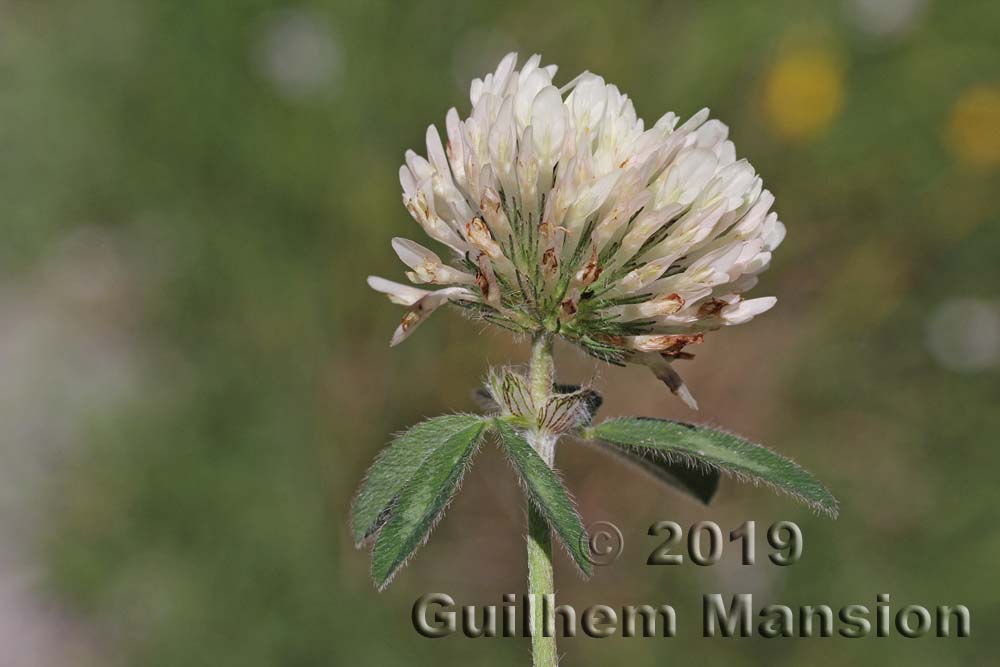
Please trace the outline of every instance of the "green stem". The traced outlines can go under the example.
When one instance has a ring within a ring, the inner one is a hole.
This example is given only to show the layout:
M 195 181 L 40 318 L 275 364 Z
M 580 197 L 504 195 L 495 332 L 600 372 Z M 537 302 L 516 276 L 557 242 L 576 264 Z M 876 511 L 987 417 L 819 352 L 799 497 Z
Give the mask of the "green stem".
M 558 661 L 555 636 L 544 637 L 542 631 L 542 596 L 554 593 L 553 573 L 551 558 L 551 532 L 545 517 L 528 501 L 528 537 L 527 544 L 528 566 L 528 594 L 534 598 L 534 612 L 532 642 L 533 667 L 557 667 Z M 533 340 L 529 370 L 529 378 L 533 400 L 538 405 L 545 401 L 551 393 L 554 379 L 554 367 L 552 355 L 553 336 L 548 332 L 538 332 Z M 532 442 L 541 457 L 551 466 L 554 458 L 554 448 L 538 442 Z

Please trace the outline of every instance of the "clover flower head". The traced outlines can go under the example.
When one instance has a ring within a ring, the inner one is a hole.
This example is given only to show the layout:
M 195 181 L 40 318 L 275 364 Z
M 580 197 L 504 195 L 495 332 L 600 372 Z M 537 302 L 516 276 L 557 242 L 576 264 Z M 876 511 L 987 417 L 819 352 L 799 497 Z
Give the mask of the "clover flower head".
M 495 71 L 471 82 L 471 114 L 463 121 L 454 107 L 446 114 L 446 143 L 432 124 L 426 134 L 426 157 L 408 150 L 400 174 L 404 204 L 426 235 L 449 250 L 449 261 L 412 240 L 397 238 L 391 243 L 411 283 L 439 287 L 433 291 L 370 276 L 369 285 L 408 309 L 390 344 L 399 344 L 437 308 L 449 302 L 484 320 L 521 334 L 550 330 L 607 363 L 644 363 L 692 408 L 697 405 L 671 363 L 692 356 L 686 347 L 702 342 L 705 332 L 749 321 L 775 305 L 775 297 L 744 299 L 785 235 L 785 227 L 770 210 L 774 200 L 747 160 L 738 160 L 726 126 L 703 109 L 682 124 L 674 113 L 667 113 L 647 130 L 628 97 L 598 75 L 585 72 L 559 88 L 553 82 L 557 66 L 542 66 L 538 55 L 530 57 L 518 71 L 514 53 L 505 56 Z

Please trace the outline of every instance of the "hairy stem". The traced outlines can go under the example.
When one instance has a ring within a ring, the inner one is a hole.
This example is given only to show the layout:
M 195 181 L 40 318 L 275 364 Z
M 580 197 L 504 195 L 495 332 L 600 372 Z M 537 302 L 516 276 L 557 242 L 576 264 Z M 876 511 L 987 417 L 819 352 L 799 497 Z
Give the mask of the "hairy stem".
M 554 593 L 553 573 L 551 558 L 551 531 L 543 515 L 528 500 L 528 537 L 527 544 L 528 566 L 528 593 L 533 599 L 534 611 L 532 622 L 532 653 L 534 667 L 557 667 L 558 661 L 555 637 L 544 637 L 542 631 L 543 618 L 541 612 L 543 595 Z M 542 404 L 552 391 L 554 372 L 552 353 L 553 338 L 550 332 L 540 332 L 535 335 L 532 344 L 529 374 L 532 396 L 536 405 Z M 551 444 L 541 442 L 534 438 L 532 444 L 545 461 L 551 466 L 554 458 L 554 448 Z

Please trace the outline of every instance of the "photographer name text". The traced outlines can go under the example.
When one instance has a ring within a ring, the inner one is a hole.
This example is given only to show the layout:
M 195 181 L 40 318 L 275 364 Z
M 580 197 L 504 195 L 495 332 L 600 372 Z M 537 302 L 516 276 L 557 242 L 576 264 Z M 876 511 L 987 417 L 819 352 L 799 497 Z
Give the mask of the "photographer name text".
M 706 593 L 701 600 L 701 636 L 708 638 L 758 637 L 763 638 L 804 637 L 885 638 L 893 635 L 913 639 L 924 637 L 967 638 L 971 632 L 971 612 L 962 604 L 923 605 L 917 604 L 894 605 L 888 593 L 877 593 L 871 601 L 838 606 L 825 604 L 791 605 L 773 603 L 756 606 L 751 593 Z M 430 639 L 458 635 L 471 638 L 551 636 L 605 638 L 613 636 L 670 638 L 677 636 L 678 614 L 671 604 L 608 605 L 599 603 L 579 610 L 570 605 L 556 603 L 554 594 L 530 595 L 503 594 L 501 605 L 458 605 L 451 595 L 431 592 L 417 599 L 412 608 L 412 624 L 419 634 Z M 679 566 L 687 562 L 706 568 L 719 562 L 727 545 L 738 549 L 741 565 L 757 565 L 756 522 L 747 521 L 728 533 L 728 541 L 719 525 L 711 521 L 696 522 L 686 530 L 674 521 L 662 521 L 651 524 L 646 534 L 659 539 L 645 561 L 647 566 Z M 805 545 L 800 527 L 791 521 L 779 521 L 766 528 L 767 560 L 775 566 L 786 567 L 801 561 Z M 622 532 L 611 522 L 599 522 L 589 527 L 585 547 L 593 564 L 605 566 L 617 561 L 624 551 Z

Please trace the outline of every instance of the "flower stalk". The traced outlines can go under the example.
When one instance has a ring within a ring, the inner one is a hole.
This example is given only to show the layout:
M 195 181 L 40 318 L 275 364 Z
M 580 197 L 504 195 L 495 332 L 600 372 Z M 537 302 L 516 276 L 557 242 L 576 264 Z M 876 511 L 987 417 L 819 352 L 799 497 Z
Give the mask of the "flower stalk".
M 555 667 L 558 662 L 555 636 L 545 637 L 543 631 L 543 617 L 541 613 L 543 595 L 554 593 L 551 540 L 551 530 L 545 518 L 532 501 L 527 499 L 527 521 L 528 593 L 533 598 L 532 635 L 532 653 L 534 667 Z M 537 405 L 542 405 L 551 393 L 554 380 L 554 364 L 552 355 L 553 339 L 550 333 L 543 331 L 535 335 L 532 344 L 529 371 L 530 386 L 533 399 Z M 547 439 L 536 437 L 529 440 L 544 461 L 552 468 L 554 461 L 554 441 L 550 444 Z

